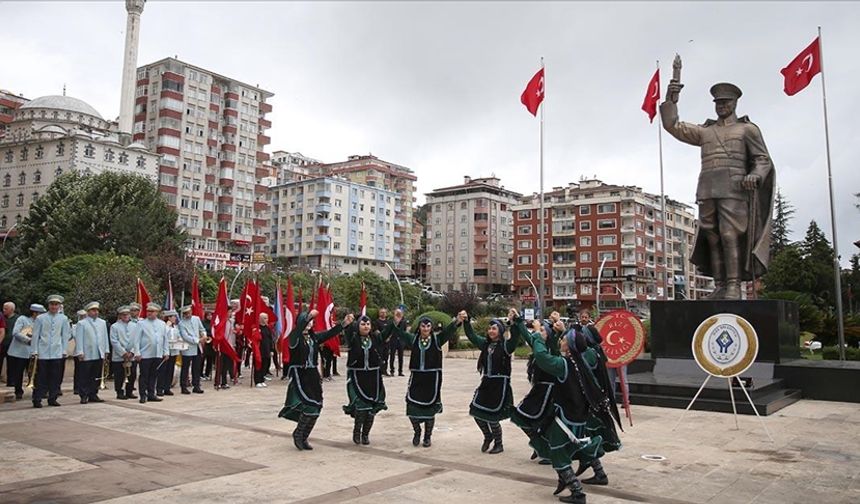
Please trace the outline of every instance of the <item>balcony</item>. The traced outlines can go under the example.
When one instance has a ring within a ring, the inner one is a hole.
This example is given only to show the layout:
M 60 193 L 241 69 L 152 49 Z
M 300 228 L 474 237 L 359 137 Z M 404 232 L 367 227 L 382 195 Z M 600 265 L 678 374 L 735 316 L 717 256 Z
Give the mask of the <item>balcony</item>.
M 261 113 L 268 113 L 272 111 L 272 105 L 268 103 L 261 103 L 259 109 Z
M 219 231 L 216 234 L 216 238 L 220 240 L 229 240 L 231 237 L 231 232 Z
M 264 227 L 269 225 L 269 221 L 265 219 L 254 218 L 253 220 L 252 218 L 253 225 L 257 227 Z
M 222 195 L 218 197 L 218 203 L 221 204 L 232 204 L 233 202 L 233 197 L 229 195 Z
M 634 266 L 637 264 L 635 256 L 629 255 L 631 256 L 623 256 L 621 260 L 622 267 L 623 266 Z
M 206 220 L 210 220 L 214 217 L 214 213 L 211 211 L 204 210 L 203 213 L 203 218 Z
M 269 120 L 263 118 L 259 118 L 258 121 L 260 127 L 265 128 L 271 128 L 272 124 Z
M 231 222 L 233 218 L 232 214 L 226 213 L 218 213 L 217 216 L 217 221 L 220 222 Z
M 268 145 L 272 142 L 271 141 L 270 137 L 265 135 L 260 134 L 258 137 L 257 142 L 258 140 L 258 145 L 262 146 L 264 145 Z
M 554 227 L 552 230 L 553 236 L 574 236 L 576 231 L 574 226 L 563 226 L 558 228 Z
M 557 252 L 561 252 L 566 251 L 571 252 L 576 250 L 576 246 L 575 242 L 572 241 L 568 242 L 552 243 L 552 251 Z
M 263 201 L 258 201 L 254 202 L 253 207 L 254 211 L 264 211 L 268 210 L 269 206 L 269 204 Z
M 267 177 L 271 175 L 270 170 L 266 167 L 256 167 L 255 170 L 255 175 L 258 179 L 259 178 Z
M 474 237 L 474 241 L 478 243 L 487 242 L 489 238 L 489 236 L 483 234 L 479 234 Z
M 315 205 L 315 210 L 318 212 L 324 212 L 329 213 L 333 210 L 331 204 L 325 203 L 319 203 Z
M 572 276 L 565 276 L 563 277 L 553 277 L 552 280 L 554 284 L 575 284 L 575 278 Z
M 237 126 L 232 124 L 225 124 L 222 129 L 223 134 L 233 134 L 233 135 L 237 134 L 238 130 Z
M 621 244 L 621 248 L 624 249 L 632 249 L 636 247 L 635 242 L 631 241 L 629 242 L 622 242 Z
M 479 220 L 475 221 L 474 226 L 476 229 L 480 229 L 487 228 L 489 224 L 489 220 Z
M 231 178 L 223 178 L 219 179 L 219 185 L 223 187 L 233 187 L 234 185 L 234 180 Z
M 206 174 L 204 178 L 206 184 L 214 184 L 215 182 L 215 176 L 211 174 Z
M 324 197 L 327 198 L 331 198 L 332 196 L 332 191 L 329 189 L 324 189 L 320 190 L 317 190 L 315 194 L 316 194 L 316 197 L 320 198 Z
M 328 218 L 316 218 L 314 222 L 315 225 L 318 226 L 328 227 L 331 226 L 331 220 Z

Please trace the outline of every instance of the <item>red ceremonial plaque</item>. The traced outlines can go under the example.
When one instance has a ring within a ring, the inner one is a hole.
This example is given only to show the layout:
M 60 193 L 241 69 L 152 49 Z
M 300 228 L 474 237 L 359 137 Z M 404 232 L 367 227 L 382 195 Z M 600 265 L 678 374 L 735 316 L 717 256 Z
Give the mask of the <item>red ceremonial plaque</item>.
M 601 345 L 607 357 L 607 367 L 618 368 L 627 365 L 637 358 L 644 348 L 645 340 L 645 329 L 640 320 L 631 312 L 624 310 L 616 310 L 607 313 L 600 317 L 595 324 L 603 340 Z

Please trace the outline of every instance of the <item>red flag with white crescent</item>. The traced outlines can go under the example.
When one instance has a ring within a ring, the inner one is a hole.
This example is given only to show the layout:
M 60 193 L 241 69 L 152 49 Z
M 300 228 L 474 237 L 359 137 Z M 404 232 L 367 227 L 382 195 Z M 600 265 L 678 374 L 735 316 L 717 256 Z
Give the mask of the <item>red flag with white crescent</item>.
M 241 360 L 233 347 L 226 339 L 226 332 L 229 316 L 229 302 L 227 292 L 226 280 L 223 277 L 219 283 L 219 289 L 212 321 L 213 337 L 213 347 L 216 352 L 220 352 L 236 362 Z
M 366 316 L 367 310 L 367 294 L 364 282 L 363 281 L 361 285 L 360 304 L 360 310 L 361 316 Z
M 657 114 L 657 107 L 660 97 L 660 80 L 659 69 L 657 69 L 654 74 L 649 83 L 641 109 L 649 116 L 649 120 L 653 123 L 653 119 Z
M 802 51 L 784 68 L 780 71 L 784 78 L 784 91 L 788 96 L 792 96 L 807 87 L 815 75 L 821 72 L 821 62 L 820 41 L 817 37 L 811 44 Z
M 196 316 L 203 320 L 204 316 L 204 310 L 199 290 L 198 277 L 196 273 L 195 273 L 192 280 L 192 315 Z

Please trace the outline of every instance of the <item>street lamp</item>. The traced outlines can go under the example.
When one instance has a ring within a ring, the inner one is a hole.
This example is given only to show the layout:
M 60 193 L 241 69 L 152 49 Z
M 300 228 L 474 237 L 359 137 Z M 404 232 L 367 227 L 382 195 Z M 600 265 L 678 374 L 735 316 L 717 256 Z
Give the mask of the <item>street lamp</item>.
M 20 222 L 16 222 L 15 224 L 8 229 L 4 237 L 1 247 L 5 248 L 5 244 L 8 237 L 11 232 L 19 223 Z
M 595 303 L 597 310 L 597 314 L 599 318 L 600 312 L 600 307 L 599 302 L 600 304 L 601 283 L 601 279 L 605 264 L 607 260 L 607 256 L 605 256 L 601 262 L 598 273 L 597 282 L 596 302 Z
M 389 270 L 396 280 L 400 295 L 401 303 L 401 305 L 405 305 L 404 300 L 402 288 L 400 281 L 397 275 L 393 269 L 388 262 L 383 262 L 383 263 Z

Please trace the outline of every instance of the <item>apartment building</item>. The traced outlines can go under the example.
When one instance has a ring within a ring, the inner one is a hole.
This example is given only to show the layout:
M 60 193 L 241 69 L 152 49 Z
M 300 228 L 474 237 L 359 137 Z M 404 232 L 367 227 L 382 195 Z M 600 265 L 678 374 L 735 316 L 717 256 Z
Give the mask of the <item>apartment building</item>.
M 463 184 L 437 189 L 426 195 L 428 208 L 426 230 L 427 279 L 434 290 L 445 292 L 453 290 L 473 291 L 481 295 L 497 292 L 504 293 L 509 292 L 511 273 L 509 269 L 514 237 L 512 207 L 519 202 L 520 194 L 504 188 L 497 177 L 475 178 L 465 176 Z
M 390 275 L 388 268 L 395 259 L 394 248 L 396 244 L 395 207 L 398 196 L 395 192 L 354 182 L 340 177 L 318 177 L 276 185 L 271 188 L 272 227 L 271 254 L 286 257 L 290 265 L 298 268 L 326 270 L 334 274 L 353 273 L 363 269 L 369 269 L 386 278 Z
M 595 179 L 585 179 L 545 193 L 545 299 L 551 304 L 559 307 L 569 304 L 591 306 L 598 300 L 598 275 L 600 279 L 600 308 L 625 307 L 647 313 L 649 300 L 682 298 L 697 299 L 714 289 L 712 279 L 698 275 L 689 260 L 696 229 L 696 223 L 691 206 L 666 198 L 667 223 L 664 230 L 660 198 L 637 187 L 610 185 Z M 535 295 L 532 283 L 539 284 L 539 195 L 533 195 L 514 207 L 515 244 L 514 257 L 514 289 L 522 296 Z
M 272 168 L 267 164 L 271 156 L 263 150 L 271 141 L 265 133 L 272 125 L 265 115 L 273 109 L 267 101 L 274 94 L 261 88 L 173 58 L 167 58 L 138 68 L 135 97 L 133 139 L 161 155 L 159 170 L 159 188 L 170 205 L 177 209 L 179 223 L 189 234 L 188 252 L 205 267 L 218 268 L 226 266 L 230 257 L 268 251 L 266 234 L 269 226 L 268 188 L 262 181 L 272 175 Z

